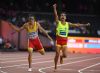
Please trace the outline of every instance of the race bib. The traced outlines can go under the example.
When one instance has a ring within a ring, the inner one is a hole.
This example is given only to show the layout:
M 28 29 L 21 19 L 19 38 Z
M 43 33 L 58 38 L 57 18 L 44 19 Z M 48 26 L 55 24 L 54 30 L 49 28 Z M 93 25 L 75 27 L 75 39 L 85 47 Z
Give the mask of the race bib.
M 38 33 L 36 32 L 30 32 L 32 33 L 28 33 L 28 37 L 29 39 L 33 39 L 38 36 Z

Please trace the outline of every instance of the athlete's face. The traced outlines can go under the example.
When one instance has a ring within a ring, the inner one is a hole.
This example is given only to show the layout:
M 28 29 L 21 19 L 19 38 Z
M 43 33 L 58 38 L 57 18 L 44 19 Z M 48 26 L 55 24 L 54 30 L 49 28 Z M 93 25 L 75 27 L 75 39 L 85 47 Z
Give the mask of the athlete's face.
M 34 23 L 34 18 L 29 18 L 29 22 L 32 23 Z
M 65 21 L 66 19 L 66 14 L 65 13 L 61 13 L 60 18 L 61 21 Z

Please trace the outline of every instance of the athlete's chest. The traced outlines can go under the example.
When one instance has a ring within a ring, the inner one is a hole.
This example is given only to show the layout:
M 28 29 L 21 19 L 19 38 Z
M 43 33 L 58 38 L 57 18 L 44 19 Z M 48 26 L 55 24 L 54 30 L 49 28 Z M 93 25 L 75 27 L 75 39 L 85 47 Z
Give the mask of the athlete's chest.
M 27 27 L 26 27 L 28 32 L 35 32 L 39 29 L 38 28 L 37 24 L 33 24 L 31 25 L 27 25 Z
M 68 26 L 66 25 L 60 25 L 56 28 L 59 30 L 63 30 L 64 31 L 68 30 Z

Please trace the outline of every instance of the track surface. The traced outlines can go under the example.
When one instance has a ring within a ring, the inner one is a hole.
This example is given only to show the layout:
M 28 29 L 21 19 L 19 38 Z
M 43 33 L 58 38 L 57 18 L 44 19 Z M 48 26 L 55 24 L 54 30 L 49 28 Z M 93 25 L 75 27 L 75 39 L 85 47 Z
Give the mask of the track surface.
M 54 71 L 54 63 L 53 59 L 54 59 L 55 52 L 45 52 L 47 53 L 43 56 L 36 52 L 34 53 L 33 54 L 32 68 L 33 70 L 34 71 L 30 72 L 27 71 L 28 67 L 28 63 L 27 58 L 28 53 L 26 52 L 0 52 L 0 73 L 95 73 L 100 73 L 100 54 L 68 54 L 68 56 L 65 60 L 64 58 L 64 64 L 59 64 L 58 62 L 58 70 L 55 72 Z

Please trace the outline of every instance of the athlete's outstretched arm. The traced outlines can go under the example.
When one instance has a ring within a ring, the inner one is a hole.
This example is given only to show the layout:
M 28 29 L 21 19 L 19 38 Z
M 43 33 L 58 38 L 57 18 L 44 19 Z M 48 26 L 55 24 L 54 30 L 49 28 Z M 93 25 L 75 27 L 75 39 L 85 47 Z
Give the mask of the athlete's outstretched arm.
M 26 28 L 26 24 L 27 23 L 23 24 L 24 25 L 20 27 L 19 30 L 20 31 Z
M 55 4 L 54 3 L 53 7 L 55 19 L 55 20 L 58 24 L 59 18 L 57 12 L 57 8 L 56 10 L 57 5 Z
M 10 27 L 18 32 L 19 32 L 19 28 L 11 23 L 9 22 Z
M 90 23 L 84 24 L 76 23 L 72 23 L 68 22 L 71 27 L 81 27 L 90 26 Z
M 24 29 L 25 24 L 21 27 L 19 28 L 11 23 L 9 23 L 12 28 L 18 32 Z
M 48 34 L 45 30 L 46 29 L 41 28 L 43 27 L 38 23 L 37 22 L 39 30 L 45 34 L 52 42 L 53 40 Z

